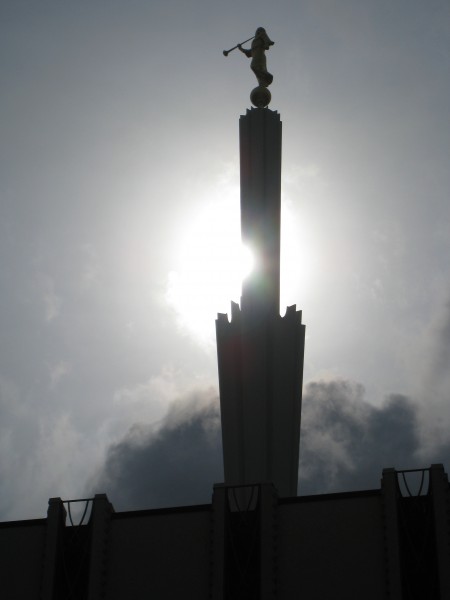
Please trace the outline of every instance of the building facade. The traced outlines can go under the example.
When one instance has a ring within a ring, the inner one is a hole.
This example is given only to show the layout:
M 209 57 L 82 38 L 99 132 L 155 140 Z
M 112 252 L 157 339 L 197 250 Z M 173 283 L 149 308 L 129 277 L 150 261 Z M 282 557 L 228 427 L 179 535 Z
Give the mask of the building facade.
M 450 492 L 448 479 L 441 464 L 422 470 L 424 482 L 421 490 L 407 491 L 401 481 L 408 473 L 384 469 L 379 490 L 297 497 L 279 498 L 271 482 L 243 487 L 215 485 L 211 504 L 196 506 L 116 513 L 105 494 L 82 500 L 88 510 L 82 524 L 72 522 L 68 514 L 74 502 L 54 498 L 49 501 L 48 515 L 45 519 L 0 523 L 0 568 L 3 598 L 9 600 L 136 600 L 140 599 L 171 600 L 182 597 L 209 600 L 303 599 L 308 600 L 390 599 L 395 600 L 446 600 L 450 597 Z

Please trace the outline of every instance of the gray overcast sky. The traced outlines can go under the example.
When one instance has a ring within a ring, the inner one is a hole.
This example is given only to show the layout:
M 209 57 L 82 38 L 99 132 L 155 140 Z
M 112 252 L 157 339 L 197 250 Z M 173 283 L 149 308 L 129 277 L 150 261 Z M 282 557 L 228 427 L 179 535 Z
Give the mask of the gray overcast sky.
M 448 0 L 320 0 L 221 2 L 202 0 L 4 0 L 0 4 L 0 478 L 0 520 L 44 516 L 48 497 L 79 498 L 101 468 L 111 444 L 120 444 L 132 426 L 158 428 L 175 401 L 190 403 L 193 395 L 213 397 L 217 382 L 213 319 L 240 296 L 228 258 L 233 258 L 238 238 L 238 117 L 250 106 L 249 93 L 255 82 L 244 55 L 234 52 L 225 59 L 221 51 L 249 37 L 261 24 L 276 43 L 268 54 L 268 68 L 274 75 L 271 109 L 280 111 L 283 124 L 283 246 L 282 305 L 297 303 L 307 327 L 305 382 L 313 382 L 311 394 L 331 406 L 336 390 L 352 407 L 358 397 L 364 405 L 387 412 L 385 401 L 396 393 L 414 404 L 421 452 L 407 466 L 404 452 L 395 467 L 413 466 L 434 449 L 448 448 L 450 333 L 450 5 Z

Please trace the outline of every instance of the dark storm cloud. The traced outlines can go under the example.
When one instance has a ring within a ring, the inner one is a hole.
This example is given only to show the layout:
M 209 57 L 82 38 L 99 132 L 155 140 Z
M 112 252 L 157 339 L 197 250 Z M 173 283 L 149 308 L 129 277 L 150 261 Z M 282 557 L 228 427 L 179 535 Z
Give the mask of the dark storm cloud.
M 379 487 L 382 469 L 386 467 L 404 468 L 428 466 L 419 460 L 420 446 L 416 405 L 404 395 L 390 395 L 381 407 L 375 407 L 364 401 L 364 386 L 350 381 L 311 382 L 305 389 L 303 405 L 299 491 L 301 495 L 375 488 Z M 106 491 L 117 510 L 146 508 L 211 502 L 212 484 L 223 480 L 221 452 L 219 401 L 211 392 L 199 392 L 186 400 L 175 403 L 159 429 L 152 429 L 139 425 L 134 426 L 122 441 L 110 448 L 104 467 L 92 487 L 97 491 Z M 440 448 L 441 455 L 429 456 L 430 462 L 445 462 L 450 445 Z
M 423 466 L 417 462 L 420 446 L 416 406 L 406 396 L 391 394 L 380 408 L 373 406 L 364 401 L 364 388 L 360 384 L 343 380 L 310 383 L 305 390 L 302 416 L 301 453 L 299 493 L 307 494 L 373 488 L 379 487 L 382 469 L 386 467 L 407 468 Z
M 211 502 L 212 484 L 223 481 L 218 398 L 207 392 L 199 392 L 189 398 L 174 404 L 159 429 L 137 425 L 133 426 L 124 439 L 110 448 L 102 474 L 95 482 L 95 491 L 106 491 L 116 509 L 137 509 L 203 503 Z

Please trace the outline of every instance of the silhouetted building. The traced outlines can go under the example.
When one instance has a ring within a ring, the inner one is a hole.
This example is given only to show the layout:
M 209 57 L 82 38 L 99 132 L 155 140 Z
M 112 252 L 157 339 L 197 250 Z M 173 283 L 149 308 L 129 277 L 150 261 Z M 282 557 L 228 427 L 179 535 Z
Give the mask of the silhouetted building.
M 292 496 L 297 494 L 303 361 L 305 329 L 301 322 L 301 312 L 296 310 L 295 305 L 288 308 L 283 318 L 279 313 L 280 280 L 281 161 L 281 122 L 278 114 L 266 108 L 251 108 L 240 120 L 240 156 L 241 222 L 242 242 L 251 249 L 254 259 L 254 267 L 250 275 L 243 281 L 241 307 L 233 303 L 230 323 L 226 314 L 219 314 L 216 324 L 225 484 L 239 485 L 265 481 L 273 482 L 280 496 Z
M 441 599 L 450 599 L 449 520 L 450 495 L 448 479 L 441 464 L 424 470 L 425 485 L 419 496 L 402 495 L 398 481 L 404 474 L 391 469 L 384 470 L 380 489 L 357 492 L 299 497 L 279 498 L 272 484 L 262 483 L 247 487 L 248 499 L 246 506 L 239 505 L 239 487 L 215 485 L 211 504 L 197 506 L 115 513 L 105 494 L 86 501 L 92 508 L 88 524 L 72 525 L 66 520 L 69 503 L 56 498 L 50 500 L 47 519 L 0 523 L 0 563 L 2 598 L 9 600 L 49 600 L 80 599 L 135 600 L 145 598 L 171 600 L 175 598 L 216 599 L 293 599 L 320 600 Z
M 408 485 L 411 472 L 384 469 L 379 489 L 354 492 L 297 497 L 297 486 L 304 334 L 301 316 L 293 305 L 282 318 L 279 313 L 281 135 L 280 115 L 264 107 L 249 110 L 240 120 L 242 238 L 256 253 L 256 269 L 243 285 L 241 305 L 232 305 L 231 323 L 226 315 L 218 315 L 217 334 L 225 483 L 214 485 L 211 504 L 196 506 L 116 513 L 104 493 L 78 502 L 51 498 L 46 519 L 0 523 L 0 556 L 1 598 L 7 600 L 141 600 L 206 599 L 217 600 L 350 600 L 450 600 L 450 487 L 442 464 L 418 471 L 422 483 L 414 493 Z M 75 525 L 71 517 L 74 502 L 85 503 L 85 518 Z

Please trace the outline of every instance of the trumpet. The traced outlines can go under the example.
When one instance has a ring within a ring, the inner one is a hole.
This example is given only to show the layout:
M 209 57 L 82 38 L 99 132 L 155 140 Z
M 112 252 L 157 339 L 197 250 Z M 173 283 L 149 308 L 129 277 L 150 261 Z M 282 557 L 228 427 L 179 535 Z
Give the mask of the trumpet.
M 254 39 L 255 36 L 252 36 L 252 37 L 236 45 L 232 48 L 228 50 L 223 50 L 223 54 L 226 58 L 227 57 L 229 53 L 243 44 L 244 44 L 253 39 Z

